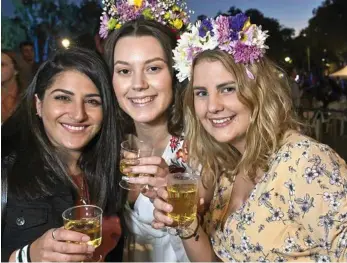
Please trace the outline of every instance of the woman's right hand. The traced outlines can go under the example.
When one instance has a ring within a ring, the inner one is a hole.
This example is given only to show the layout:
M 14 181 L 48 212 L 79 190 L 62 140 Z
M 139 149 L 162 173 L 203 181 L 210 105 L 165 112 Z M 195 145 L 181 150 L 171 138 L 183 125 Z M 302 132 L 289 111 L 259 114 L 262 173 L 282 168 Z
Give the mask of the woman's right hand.
M 79 262 L 83 261 L 94 252 L 95 248 L 92 246 L 85 243 L 90 240 L 89 236 L 75 231 L 67 230 L 62 227 L 55 229 L 50 229 L 38 239 L 34 241 L 30 247 L 30 257 L 33 262 Z
M 173 221 L 170 217 L 167 216 L 167 213 L 172 212 L 173 208 L 171 204 L 167 203 L 168 196 L 168 192 L 167 192 L 165 187 L 162 187 L 157 190 L 157 196 L 154 200 L 153 204 L 155 209 L 154 208 L 153 215 L 155 220 L 152 223 L 152 227 L 156 229 L 159 229 L 172 225 Z M 205 214 L 205 208 L 204 206 L 205 202 L 204 198 L 200 197 L 197 209 L 197 213 L 201 215 Z
M 153 204 L 155 208 L 153 212 L 154 219 L 155 219 L 152 223 L 152 227 L 156 229 L 160 229 L 166 227 L 164 226 L 169 226 L 174 222 L 171 218 L 167 216 L 167 213 L 171 212 L 173 208 L 172 205 L 171 205 L 167 203 L 168 193 L 165 187 L 162 187 L 157 190 L 157 196 L 154 200 Z

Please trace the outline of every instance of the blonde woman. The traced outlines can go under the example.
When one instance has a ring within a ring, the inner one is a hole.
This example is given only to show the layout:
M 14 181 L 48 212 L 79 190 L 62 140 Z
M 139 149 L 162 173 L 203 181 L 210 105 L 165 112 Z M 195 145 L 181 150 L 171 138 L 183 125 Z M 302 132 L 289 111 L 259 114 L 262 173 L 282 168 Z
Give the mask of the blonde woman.
M 278 70 L 275 65 L 264 56 L 266 47 L 264 43 L 267 35 L 260 27 L 251 24 L 249 18 L 242 14 L 232 17 L 219 17 L 198 22 L 188 34 L 182 36 L 182 41 L 175 50 L 175 62 L 181 80 L 191 77 L 184 101 L 185 106 L 187 139 L 190 143 L 190 158 L 199 160 L 205 172 L 213 176 L 203 178 L 204 183 L 214 182 L 216 187 L 211 205 L 203 220 L 197 218 L 190 227 L 195 234 L 182 239 L 190 261 L 259 261 L 263 262 L 280 261 L 346 261 L 347 225 L 346 179 L 347 171 L 346 163 L 329 147 L 301 134 L 295 118 L 289 86 L 279 78 Z M 155 209 L 153 226 L 158 229 L 173 222 L 166 214 L 172 210 L 172 206 L 166 203 L 167 191 L 163 188 L 158 190 L 158 197 L 154 202 Z M 192 59 L 187 58 L 184 65 L 179 55 L 183 52 L 190 54 Z M 191 76 L 188 68 L 192 64 Z

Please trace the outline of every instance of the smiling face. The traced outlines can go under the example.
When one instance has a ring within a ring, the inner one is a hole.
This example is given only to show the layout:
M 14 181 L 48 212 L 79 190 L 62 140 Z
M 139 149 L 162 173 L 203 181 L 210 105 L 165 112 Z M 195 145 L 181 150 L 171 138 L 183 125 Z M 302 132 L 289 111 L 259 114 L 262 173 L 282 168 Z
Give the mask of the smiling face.
M 135 123 L 154 123 L 163 116 L 169 107 L 173 98 L 172 79 L 165 55 L 164 51 L 157 39 L 150 36 L 143 36 L 139 37 L 131 36 L 120 38 L 115 47 L 114 54 L 114 64 L 113 85 L 120 107 L 133 119 Z
M 72 152 L 81 152 L 86 145 L 91 141 L 100 130 L 103 118 L 102 103 L 99 92 L 94 83 L 85 75 L 76 71 L 65 71 L 57 75 L 51 87 L 47 88 L 42 100 L 36 97 L 36 106 L 38 114 L 42 119 L 43 125 L 48 138 L 54 146 Z
M 228 72 L 221 62 L 217 61 L 211 61 L 203 60 L 196 65 L 194 69 L 193 88 L 195 113 L 205 130 L 219 142 L 229 142 L 241 152 L 244 151 L 246 132 L 250 124 L 251 111 L 243 104 L 239 100 L 236 93 L 237 87 L 232 74 Z

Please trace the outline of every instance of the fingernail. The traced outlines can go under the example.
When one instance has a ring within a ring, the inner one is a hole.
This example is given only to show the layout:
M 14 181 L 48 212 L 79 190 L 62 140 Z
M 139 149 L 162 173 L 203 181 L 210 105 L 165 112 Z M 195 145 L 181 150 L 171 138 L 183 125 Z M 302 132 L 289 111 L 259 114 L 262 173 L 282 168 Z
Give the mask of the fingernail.
M 126 173 L 127 174 L 132 172 L 132 168 L 128 167 L 124 169 L 123 168 L 123 173 Z
M 88 245 L 88 252 L 94 252 L 95 250 L 94 246 L 90 245 Z
M 122 180 L 128 182 L 129 181 L 129 177 L 125 176 L 122 176 Z
M 90 237 L 88 236 L 83 236 L 82 239 L 82 241 L 86 242 L 90 240 Z
M 166 208 L 167 212 L 171 212 L 173 209 L 174 208 L 170 205 L 166 205 Z

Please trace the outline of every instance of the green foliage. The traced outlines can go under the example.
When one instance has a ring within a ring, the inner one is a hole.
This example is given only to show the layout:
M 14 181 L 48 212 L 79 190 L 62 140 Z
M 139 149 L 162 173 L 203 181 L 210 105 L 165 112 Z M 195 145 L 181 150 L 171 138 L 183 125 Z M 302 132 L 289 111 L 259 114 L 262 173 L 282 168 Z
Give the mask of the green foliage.
M 76 1 L 62 0 L 12 0 L 15 7 L 15 14 L 17 15 L 19 23 L 25 30 L 28 36 L 28 38 L 32 40 L 36 46 L 41 58 L 44 50 L 47 46 L 54 49 L 58 41 L 63 37 L 67 37 L 74 41 L 73 38 L 83 35 L 94 35 L 98 26 L 101 13 L 101 8 L 99 5 L 97 0 L 83 0 L 81 4 L 77 6 Z
M 16 50 L 18 47 L 20 42 L 26 40 L 26 33 L 24 29 L 20 27 L 16 21 L 16 19 L 12 19 L 8 17 L 2 17 L 1 30 L 1 48 L 3 49 Z

